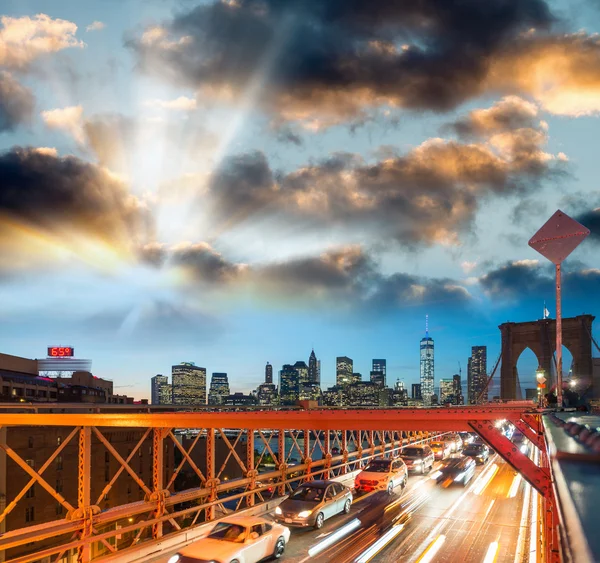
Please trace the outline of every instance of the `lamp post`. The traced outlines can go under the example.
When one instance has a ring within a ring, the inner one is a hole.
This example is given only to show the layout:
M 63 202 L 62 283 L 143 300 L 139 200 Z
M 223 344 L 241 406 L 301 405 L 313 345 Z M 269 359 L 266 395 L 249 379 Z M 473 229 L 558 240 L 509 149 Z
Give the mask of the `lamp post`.
M 546 388 L 545 381 L 546 381 L 545 374 L 545 370 L 539 366 L 535 373 L 536 375 L 537 386 L 538 398 L 538 406 L 542 406 L 542 389 Z

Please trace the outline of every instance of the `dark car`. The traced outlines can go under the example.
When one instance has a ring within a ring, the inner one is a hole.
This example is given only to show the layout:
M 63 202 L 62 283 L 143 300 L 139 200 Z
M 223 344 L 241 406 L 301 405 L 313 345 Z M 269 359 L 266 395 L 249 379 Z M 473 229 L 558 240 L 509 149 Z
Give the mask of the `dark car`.
M 473 459 L 477 464 L 482 464 L 486 463 L 490 455 L 490 451 L 486 444 L 478 443 L 472 443 L 467 446 L 463 451 L 463 455 Z
M 467 432 L 459 432 L 459 435 L 462 440 L 463 444 L 463 448 L 466 448 L 467 446 L 475 441 L 475 438 L 471 433 Z
M 432 468 L 434 464 L 434 453 L 428 445 L 416 445 L 403 448 L 402 452 L 400 455 L 406 465 L 408 472 L 417 472 L 423 474 L 428 473 Z
M 476 462 L 472 458 L 468 457 L 461 458 L 452 458 L 444 462 L 436 474 L 436 482 L 448 485 L 455 483 L 466 486 L 473 477 L 475 473 Z

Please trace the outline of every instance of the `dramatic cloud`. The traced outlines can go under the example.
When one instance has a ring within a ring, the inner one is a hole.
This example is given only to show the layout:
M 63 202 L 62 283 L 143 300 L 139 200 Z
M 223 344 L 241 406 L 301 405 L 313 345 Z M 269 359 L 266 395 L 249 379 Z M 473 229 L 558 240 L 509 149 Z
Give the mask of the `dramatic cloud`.
M 508 262 L 480 277 L 479 282 L 485 293 L 491 298 L 497 301 L 517 301 L 533 297 L 553 299 L 555 289 L 554 269 L 551 264 L 542 263 L 537 260 L 519 260 L 521 261 Z M 569 295 L 573 298 L 585 297 L 589 303 L 598 301 L 598 287 L 600 287 L 600 270 L 594 269 L 579 268 L 575 267 L 577 269 L 564 271 L 562 278 L 562 288 L 565 295 Z
M 404 155 L 391 155 L 371 165 L 356 154 L 340 153 L 285 175 L 273 173 L 263 153 L 257 152 L 225 159 L 210 181 L 208 196 L 214 207 L 215 215 L 231 223 L 244 220 L 251 214 L 266 214 L 326 229 L 336 227 L 393 238 L 405 244 L 457 244 L 460 233 L 470 230 L 480 198 L 495 195 L 526 194 L 556 169 L 554 162 L 561 159 L 542 150 L 548 138 L 543 127 L 534 128 L 535 106 L 527 107 L 529 118 L 504 120 L 500 115 L 523 101 L 512 97 L 489 109 L 474 112 L 461 123 L 462 130 L 478 136 L 478 143 L 464 143 L 436 138 L 428 140 Z
M 370 108 L 378 106 L 403 107 L 413 109 L 447 110 L 492 88 L 506 88 L 491 76 L 493 65 L 515 41 L 531 28 L 548 29 L 554 20 L 544 0 L 491 0 L 483 3 L 476 0 L 450 4 L 441 0 L 402 3 L 377 0 L 367 3 L 348 1 L 323 2 L 319 0 L 280 2 L 273 0 L 242 0 L 234 2 L 214 1 L 180 14 L 162 26 L 149 28 L 139 37 L 127 43 L 135 50 L 143 69 L 225 100 L 242 99 L 258 80 L 268 84 L 259 97 L 262 104 L 280 119 L 299 122 L 313 129 L 348 120 L 364 119 Z
M 600 242 L 600 208 L 596 208 L 587 212 L 585 212 L 575 217 L 576 220 L 590 230 L 589 238 L 596 242 Z
M 78 234 L 109 244 L 126 248 L 141 243 L 151 235 L 151 223 L 146 209 L 133 197 L 129 194 L 125 185 L 105 170 L 73 157 L 57 158 L 55 153 L 47 149 L 25 149 L 16 147 L 0 155 L 0 214 L 3 218 L 0 234 L 0 244 L 4 250 L 18 240 L 21 226 L 31 233 L 56 235 L 67 247 L 74 242 Z
M 517 96 L 507 96 L 490 108 L 475 110 L 469 113 L 467 117 L 460 119 L 453 124 L 449 128 L 457 133 L 459 137 L 466 139 L 486 137 L 499 133 L 517 130 L 523 128 L 536 128 L 540 125 L 535 121 L 539 111 L 536 105 Z
M 142 250 L 142 255 L 147 262 L 162 268 L 181 268 L 189 274 L 188 282 L 191 288 L 222 289 L 227 285 L 232 285 L 269 299 L 278 297 L 288 300 L 313 300 L 334 301 L 346 309 L 401 307 L 445 302 L 450 305 L 463 304 L 471 301 L 471 294 L 458 282 L 447 279 L 431 279 L 399 273 L 387 276 L 381 274 L 374 259 L 359 246 L 353 245 L 330 249 L 316 256 L 308 256 L 264 264 L 243 264 L 231 262 L 206 243 L 185 244 L 169 247 L 157 244 L 146 245 Z
M 99 21 L 94 21 L 94 22 L 86 27 L 86 32 L 97 31 L 101 30 L 105 28 L 105 24 L 103 22 Z
M 85 142 L 85 135 L 83 127 L 83 108 L 80 106 L 74 106 L 44 111 L 41 114 L 42 118 L 48 127 L 55 129 L 61 129 L 66 131 L 71 134 L 76 141 L 82 146 Z
M 35 104 L 35 100 L 33 95 L 29 89 L 23 86 L 12 77 L 8 72 L 0 71 L 0 133 L 6 131 L 10 131 L 22 123 L 30 121 L 33 114 Z
M 69 48 L 76 47 L 80 48 L 86 45 L 76 38 L 77 25 L 70 21 L 59 19 L 53 19 L 43 14 L 39 14 L 33 17 L 26 16 L 18 18 L 4 16 L 0 17 L 0 66 L 16 69 L 26 69 L 33 61 L 46 54 L 53 53 Z
M 190 98 L 183 96 L 177 98 L 172 100 L 165 100 L 155 99 L 144 102 L 144 105 L 148 107 L 178 111 L 193 111 L 197 106 L 196 100 L 194 98 Z

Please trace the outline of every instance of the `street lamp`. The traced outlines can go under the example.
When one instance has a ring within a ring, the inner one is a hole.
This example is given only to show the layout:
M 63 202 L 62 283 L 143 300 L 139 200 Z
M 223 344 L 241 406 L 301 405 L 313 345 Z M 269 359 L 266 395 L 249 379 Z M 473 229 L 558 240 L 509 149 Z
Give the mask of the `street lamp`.
M 541 395 L 542 397 L 542 389 L 544 389 L 546 385 L 545 384 L 546 379 L 545 376 L 545 371 L 540 365 L 536 371 L 537 388 L 538 400 L 538 406 L 542 405 Z

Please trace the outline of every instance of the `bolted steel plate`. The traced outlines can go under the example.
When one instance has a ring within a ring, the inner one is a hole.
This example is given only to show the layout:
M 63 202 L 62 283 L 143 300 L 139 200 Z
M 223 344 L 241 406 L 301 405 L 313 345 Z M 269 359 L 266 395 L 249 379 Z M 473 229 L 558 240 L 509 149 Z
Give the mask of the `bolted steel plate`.
M 529 241 L 530 246 L 549 260 L 555 264 L 559 264 L 563 262 L 580 243 L 584 239 L 590 234 L 590 230 L 585 227 L 558 209 L 552 216 L 535 234 Z

